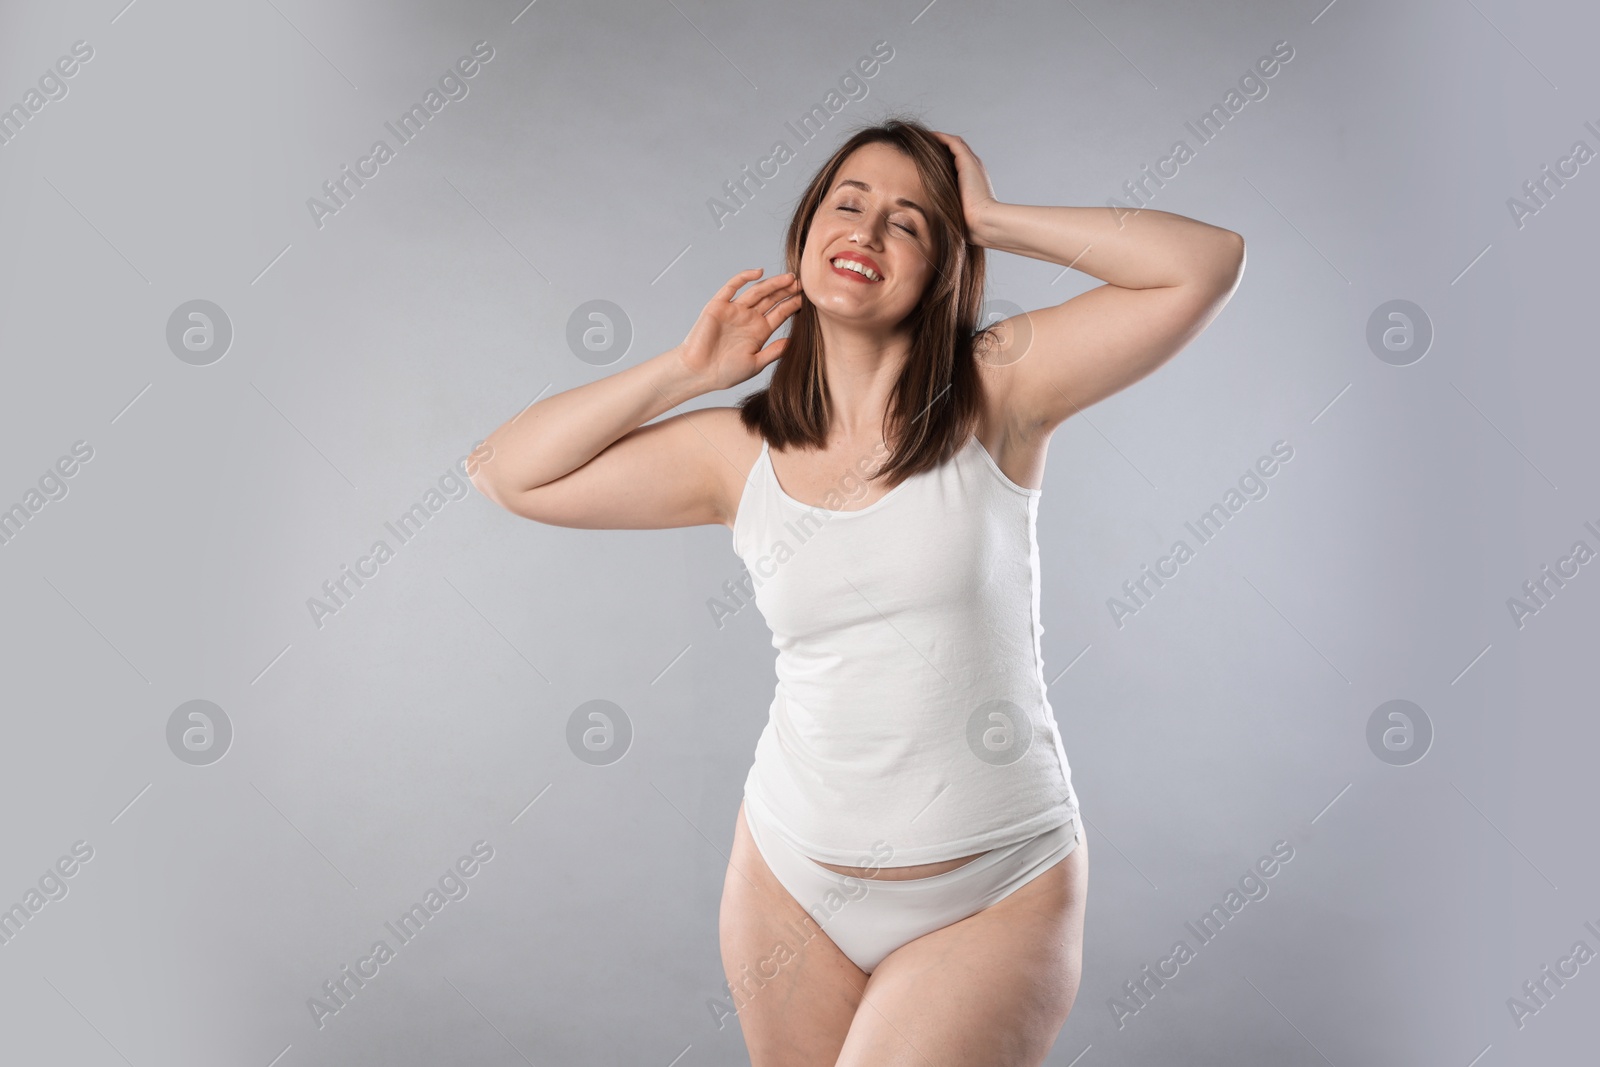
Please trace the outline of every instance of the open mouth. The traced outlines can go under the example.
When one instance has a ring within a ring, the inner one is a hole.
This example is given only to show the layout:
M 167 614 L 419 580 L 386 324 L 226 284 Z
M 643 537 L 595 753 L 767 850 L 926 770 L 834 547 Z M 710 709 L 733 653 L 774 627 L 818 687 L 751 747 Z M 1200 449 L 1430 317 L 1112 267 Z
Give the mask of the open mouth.
M 881 273 L 871 266 L 856 258 L 845 256 L 840 256 L 829 261 L 835 272 L 849 277 L 857 281 L 875 283 L 883 281 Z

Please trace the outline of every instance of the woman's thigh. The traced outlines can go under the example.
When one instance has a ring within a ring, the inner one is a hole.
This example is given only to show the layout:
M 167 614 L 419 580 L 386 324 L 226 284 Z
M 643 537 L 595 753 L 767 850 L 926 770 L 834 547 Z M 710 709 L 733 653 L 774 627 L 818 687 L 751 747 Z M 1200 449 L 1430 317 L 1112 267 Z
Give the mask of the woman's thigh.
M 889 954 L 873 971 L 837 1062 L 837 1067 L 947 1067 L 1034 1067 L 1044 1061 L 1070 1011 L 1079 988 L 1088 870 L 1087 841 L 1081 840 L 1064 859 L 991 907 L 912 941 Z
M 845 956 L 771 873 L 751 837 L 741 803 L 721 901 L 719 921 L 722 960 L 753 1067 L 833 1067 L 869 977 Z

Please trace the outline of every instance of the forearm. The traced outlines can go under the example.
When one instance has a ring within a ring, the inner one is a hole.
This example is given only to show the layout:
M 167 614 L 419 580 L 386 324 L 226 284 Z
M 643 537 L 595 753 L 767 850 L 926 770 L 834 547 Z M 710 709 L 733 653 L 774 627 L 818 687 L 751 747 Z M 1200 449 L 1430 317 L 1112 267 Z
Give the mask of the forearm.
M 487 437 L 481 450 L 488 456 L 471 475 L 472 483 L 494 500 L 554 481 L 581 467 L 621 437 L 680 404 L 711 389 L 688 372 L 675 347 L 651 359 L 598 380 L 559 393 L 529 405 Z
M 1103 281 L 1126 288 L 1139 289 L 1203 282 L 1227 282 L 1237 272 L 1241 240 L 1236 233 L 1176 214 L 1147 208 L 1131 213 L 1114 213 L 1103 208 L 1060 206 L 1031 206 L 992 202 L 981 218 L 968 221 L 974 241 L 982 246 L 1073 267 Z

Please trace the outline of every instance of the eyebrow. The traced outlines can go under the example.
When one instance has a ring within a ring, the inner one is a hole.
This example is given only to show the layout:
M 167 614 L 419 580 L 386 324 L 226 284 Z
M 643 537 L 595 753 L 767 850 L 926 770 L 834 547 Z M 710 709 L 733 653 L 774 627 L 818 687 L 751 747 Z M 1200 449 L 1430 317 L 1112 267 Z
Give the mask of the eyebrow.
M 917 211 L 923 216 L 924 222 L 929 218 L 925 209 L 915 202 L 904 197 L 900 197 L 895 200 L 896 205 L 907 207 Z M 848 186 L 855 187 L 867 192 L 871 192 L 871 186 L 864 182 L 853 179 L 841 179 L 835 188 L 835 192 L 839 187 Z

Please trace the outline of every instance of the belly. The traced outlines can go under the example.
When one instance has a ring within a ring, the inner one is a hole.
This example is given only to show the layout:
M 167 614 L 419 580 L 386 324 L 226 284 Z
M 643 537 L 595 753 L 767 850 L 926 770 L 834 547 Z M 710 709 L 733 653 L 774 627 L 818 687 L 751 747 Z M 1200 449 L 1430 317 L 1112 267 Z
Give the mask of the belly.
M 977 853 L 970 856 L 917 865 L 888 867 L 854 867 L 834 864 L 813 860 L 818 865 L 838 873 L 859 878 L 883 880 L 903 880 L 930 877 L 956 869 L 986 853 Z

